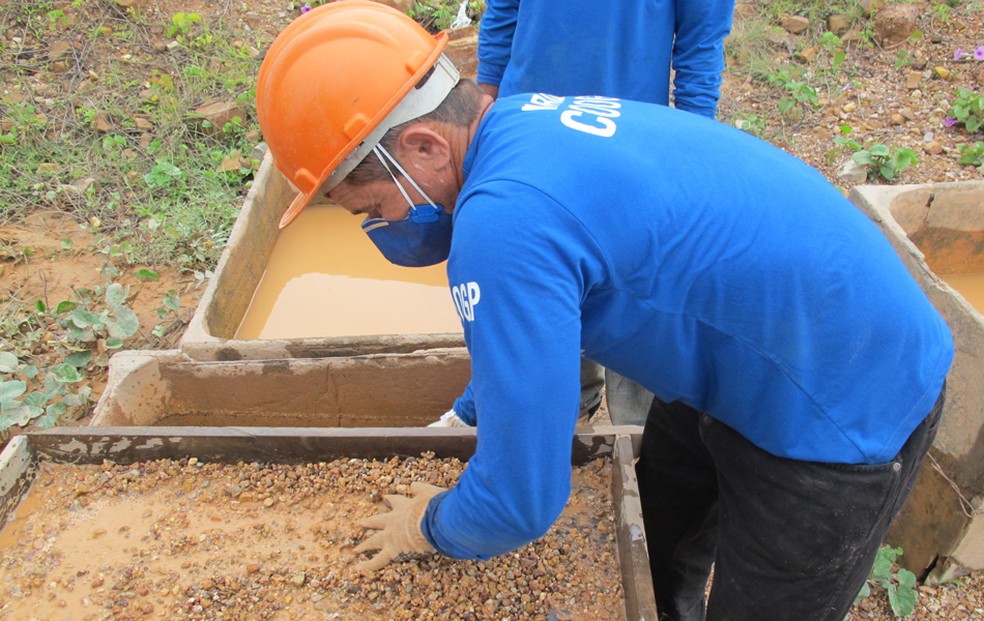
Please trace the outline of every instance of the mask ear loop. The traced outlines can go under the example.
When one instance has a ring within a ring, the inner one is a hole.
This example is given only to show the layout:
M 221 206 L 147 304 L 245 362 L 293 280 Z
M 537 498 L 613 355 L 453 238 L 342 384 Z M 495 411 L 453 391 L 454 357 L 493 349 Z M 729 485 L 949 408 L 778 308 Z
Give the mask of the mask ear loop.
M 433 202 L 427 194 L 402 167 L 392 155 L 381 145 L 377 143 L 372 150 L 383 165 L 412 209 L 416 207 L 408 194 L 391 169 L 390 164 L 397 169 L 398 172 L 404 176 L 415 190 L 419 192 L 429 204 L 436 210 L 438 209 L 437 205 Z

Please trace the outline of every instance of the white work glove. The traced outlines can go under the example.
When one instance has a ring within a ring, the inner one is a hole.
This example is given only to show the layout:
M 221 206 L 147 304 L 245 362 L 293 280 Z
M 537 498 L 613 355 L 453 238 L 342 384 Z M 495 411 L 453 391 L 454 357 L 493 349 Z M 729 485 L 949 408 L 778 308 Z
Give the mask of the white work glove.
M 444 414 L 436 421 L 427 425 L 429 427 L 470 427 L 467 423 L 457 416 L 453 409 Z
M 394 494 L 384 497 L 391 510 L 365 519 L 360 522 L 360 526 L 379 530 L 353 549 L 357 553 L 374 550 L 379 550 L 377 554 L 370 559 L 356 565 L 355 569 L 365 574 L 369 574 L 381 568 L 402 553 L 410 552 L 421 553 L 435 551 L 423 535 L 420 525 L 430 500 L 446 489 L 421 482 L 413 482 L 410 487 L 413 497 Z

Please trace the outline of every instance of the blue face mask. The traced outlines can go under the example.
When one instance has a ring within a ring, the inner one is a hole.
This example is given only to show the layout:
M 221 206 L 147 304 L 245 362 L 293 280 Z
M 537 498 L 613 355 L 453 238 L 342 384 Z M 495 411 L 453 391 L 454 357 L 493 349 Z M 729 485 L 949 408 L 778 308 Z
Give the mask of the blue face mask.
M 391 176 L 410 207 L 407 217 L 401 220 L 389 220 L 382 218 L 366 218 L 361 227 L 388 261 L 397 265 L 408 267 L 422 267 L 434 265 L 447 259 L 450 251 L 452 232 L 452 217 L 440 205 L 436 205 L 382 146 L 378 145 L 372 149 Z M 391 169 L 391 163 L 427 201 L 427 204 L 415 205 Z

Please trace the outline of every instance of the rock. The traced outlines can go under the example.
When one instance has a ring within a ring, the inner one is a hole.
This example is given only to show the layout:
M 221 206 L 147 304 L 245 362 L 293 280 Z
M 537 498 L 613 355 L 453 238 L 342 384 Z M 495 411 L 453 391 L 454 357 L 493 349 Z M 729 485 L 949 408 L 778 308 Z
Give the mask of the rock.
M 780 25 L 783 29 L 792 34 L 800 34 L 808 29 L 810 25 L 809 18 L 794 15 L 781 18 Z
M 910 71 L 907 75 L 906 82 L 906 86 L 909 90 L 913 90 L 919 87 L 922 82 L 923 76 L 921 71 Z
M 917 29 L 920 16 L 925 10 L 925 6 L 920 2 L 919 4 L 889 4 L 879 9 L 875 15 L 873 22 L 872 38 L 884 49 L 894 49 L 908 40 Z
M 841 43 L 847 47 L 856 47 L 864 41 L 860 27 L 855 26 L 848 31 L 848 32 L 841 36 Z
M 808 64 L 812 63 L 819 51 L 818 46 L 813 46 L 802 50 L 796 53 L 796 57 L 802 61 Z
M 49 61 L 53 62 L 67 60 L 71 55 L 74 47 L 66 41 L 59 40 L 54 42 L 49 46 L 48 57 Z
M 107 118 L 105 113 L 101 112 L 97 112 L 94 116 L 90 124 L 91 128 L 100 133 L 109 133 L 114 128 Z
M 942 143 L 938 140 L 934 139 L 928 143 L 922 149 L 927 153 L 931 155 L 938 155 L 943 151 L 943 147 Z
M 207 132 L 215 134 L 221 132 L 226 124 L 233 121 L 237 117 L 244 121 L 247 117 L 245 110 L 236 103 L 229 101 L 223 102 L 212 102 L 204 104 L 195 110 L 194 114 L 200 125 L 204 128 L 208 121 Z
M 852 185 L 863 184 L 867 179 L 867 171 L 864 166 L 860 165 L 852 159 L 848 159 L 843 164 L 837 174 L 838 178 Z
M 38 165 L 38 166 L 35 170 L 35 174 L 40 175 L 52 175 L 57 173 L 61 171 L 61 167 L 58 163 L 52 162 L 46 162 Z
M 901 114 L 897 113 L 893 113 L 890 117 L 890 121 L 891 125 L 898 126 L 903 125 L 906 119 Z
M 828 30 L 837 36 L 841 36 L 849 31 L 851 24 L 849 19 L 844 14 L 834 14 L 829 16 L 827 20 Z

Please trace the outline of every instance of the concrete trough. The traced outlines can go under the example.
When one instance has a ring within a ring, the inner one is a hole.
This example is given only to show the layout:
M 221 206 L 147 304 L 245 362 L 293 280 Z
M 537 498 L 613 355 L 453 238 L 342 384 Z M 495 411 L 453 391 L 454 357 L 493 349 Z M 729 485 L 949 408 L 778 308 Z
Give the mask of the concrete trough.
M 118 352 L 111 360 L 108 384 L 96 406 L 91 426 L 198 426 L 367 427 L 421 427 L 438 419 L 461 393 L 470 378 L 470 366 L 467 354 L 459 350 L 442 351 L 433 349 L 426 352 L 335 357 L 224 361 L 196 361 L 179 350 Z
M 211 462 L 234 463 L 238 462 L 291 463 L 321 462 L 343 457 L 384 459 L 395 456 L 416 456 L 431 450 L 439 458 L 452 457 L 467 460 L 475 450 L 475 435 L 473 429 L 325 429 L 307 428 L 117 427 L 96 429 L 85 428 L 61 428 L 14 437 L 0 455 L 0 525 L 6 524 L 20 501 L 29 491 L 41 461 L 76 464 L 101 464 L 105 459 L 120 465 L 159 459 L 201 458 Z M 577 435 L 573 440 L 573 464 L 578 465 L 598 459 L 612 460 L 612 491 L 617 554 L 623 591 L 626 620 L 654 620 L 658 618 L 652 587 L 645 541 L 645 535 L 633 462 L 640 436 L 620 433 L 616 427 Z
M 852 191 L 849 199 L 879 225 L 930 299 L 948 322 L 955 339 L 956 357 L 948 379 L 947 399 L 940 430 L 909 502 L 893 527 L 888 541 L 904 548 L 903 564 L 918 574 L 930 571 L 930 578 L 944 579 L 966 569 L 984 569 L 984 317 L 971 301 L 973 290 L 960 284 L 962 294 L 953 284 L 984 275 L 984 182 L 891 186 L 859 186 Z
M 431 349 L 464 348 L 463 335 L 459 327 L 445 332 L 318 336 L 291 338 L 238 338 L 237 334 L 266 270 L 280 233 L 277 222 L 297 192 L 273 164 L 271 156 L 267 153 L 248 193 L 222 256 L 197 308 L 179 343 L 179 349 L 191 359 L 216 361 L 337 357 L 384 353 L 405 353 Z M 391 307 L 407 314 L 420 313 L 413 307 L 417 301 L 410 295 L 393 302 Z M 448 293 L 447 312 L 453 313 L 453 304 Z M 409 274 L 415 268 L 394 268 L 387 266 Z M 344 224 L 358 230 L 355 219 Z M 369 259 L 385 263 L 381 256 L 373 256 Z M 303 225 L 299 220 L 291 226 Z M 331 241 L 326 233 L 325 244 Z

